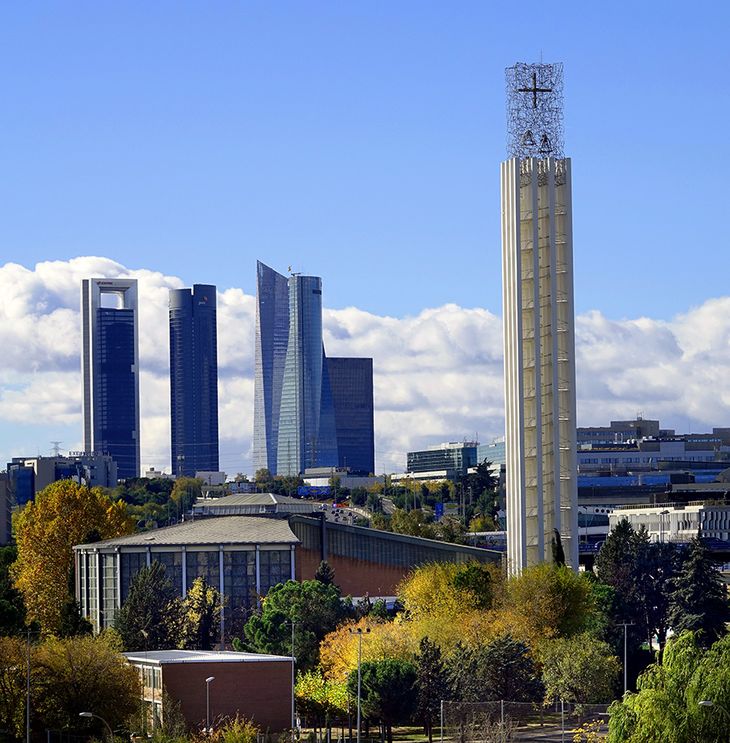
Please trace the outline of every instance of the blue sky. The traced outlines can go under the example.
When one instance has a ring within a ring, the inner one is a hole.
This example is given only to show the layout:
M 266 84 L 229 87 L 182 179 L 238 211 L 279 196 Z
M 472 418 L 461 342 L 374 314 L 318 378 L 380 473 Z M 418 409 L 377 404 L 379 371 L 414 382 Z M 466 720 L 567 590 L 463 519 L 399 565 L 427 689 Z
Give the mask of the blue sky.
M 215 282 L 221 292 L 221 449 L 228 472 L 247 471 L 251 448 L 254 261 L 323 276 L 328 353 L 374 355 L 376 373 L 376 428 L 378 469 L 398 470 L 408 448 L 479 433 L 484 441 L 501 433 L 501 262 L 499 228 L 499 162 L 505 157 L 504 68 L 516 61 L 563 61 L 565 69 L 565 150 L 573 159 L 573 186 L 579 425 L 598 424 L 643 412 L 681 430 L 730 425 L 730 302 L 726 285 L 730 261 L 724 220 L 730 195 L 724 162 L 730 139 L 730 9 L 723 3 L 365 2 L 67 2 L 4 3 L 0 7 L 0 83 L 3 87 L 0 150 L 0 464 L 13 454 L 47 452 L 55 438 L 67 449 L 80 446 L 78 283 L 83 276 L 133 274 L 146 282 L 143 337 L 142 462 L 165 467 L 170 438 L 166 362 L 166 291 L 173 286 Z
M 726 239 L 715 218 L 726 211 L 728 185 L 719 159 L 727 150 L 729 13 L 724 3 L 509 3 L 422 2 L 123 2 L 5 3 L 0 11 L 3 116 L 0 242 L 4 259 L 32 266 L 36 261 L 93 254 L 178 275 L 187 283 L 198 281 L 253 290 L 255 259 L 324 276 L 327 304 L 399 316 L 448 302 L 500 311 L 498 164 L 505 154 L 503 68 L 517 60 L 564 61 L 566 152 L 573 157 L 577 312 L 597 308 L 611 316 L 670 317 L 723 292 L 729 263 Z

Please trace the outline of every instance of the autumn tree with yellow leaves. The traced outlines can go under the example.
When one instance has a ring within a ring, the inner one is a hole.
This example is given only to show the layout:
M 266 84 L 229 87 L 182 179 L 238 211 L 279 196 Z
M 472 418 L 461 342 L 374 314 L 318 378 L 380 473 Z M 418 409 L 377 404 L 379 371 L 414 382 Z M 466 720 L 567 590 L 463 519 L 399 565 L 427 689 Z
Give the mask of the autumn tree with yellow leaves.
M 58 634 L 61 625 L 63 610 L 70 600 L 69 583 L 73 567 L 73 545 L 121 536 L 133 532 L 134 523 L 127 515 L 126 506 L 122 501 L 112 502 L 101 488 L 89 488 L 69 480 L 61 480 L 45 488 L 14 517 L 18 556 L 12 570 L 15 587 L 22 593 L 27 612 L 27 623 L 37 622 L 43 634 Z

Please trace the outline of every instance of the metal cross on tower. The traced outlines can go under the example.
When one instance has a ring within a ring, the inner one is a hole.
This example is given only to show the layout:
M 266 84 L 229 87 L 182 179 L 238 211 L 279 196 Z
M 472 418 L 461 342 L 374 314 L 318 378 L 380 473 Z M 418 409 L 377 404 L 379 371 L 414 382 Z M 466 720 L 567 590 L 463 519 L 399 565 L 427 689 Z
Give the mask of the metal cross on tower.
M 525 88 L 519 88 L 517 92 L 529 93 L 533 93 L 533 108 L 537 108 L 537 93 L 549 93 L 553 92 L 553 88 L 544 88 L 538 87 L 537 82 L 537 73 L 533 71 L 532 76 L 533 84 L 531 88 L 523 87 Z

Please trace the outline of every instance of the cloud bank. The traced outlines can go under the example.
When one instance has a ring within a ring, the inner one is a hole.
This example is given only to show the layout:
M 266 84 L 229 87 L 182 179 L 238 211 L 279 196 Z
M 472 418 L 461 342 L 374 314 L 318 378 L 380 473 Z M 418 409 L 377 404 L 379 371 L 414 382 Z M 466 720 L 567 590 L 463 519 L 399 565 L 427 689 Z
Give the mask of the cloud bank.
M 169 469 L 168 290 L 184 286 L 180 278 L 144 269 L 130 269 L 104 257 L 81 257 L 70 260 L 39 263 L 32 269 L 8 262 L 0 270 L 0 463 L 12 456 L 32 455 L 22 437 L 35 425 L 78 430 L 78 440 L 68 448 L 81 447 L 81 400 L 79 295 L 82 277 L 137 277 L 140 290 L 141 436 L 142 464 Z M 324 311 L 325 344 L 328 355 L 373 356 L 375 369 L 376 459 L 378 472 L 403 470 L 406 451 L 441 441 L 475 437 L 487 442 L 503 432 L 502 345 L 501 318 L 487 311 L 450 304 L 403 318 L 379 316 L 354 308 Z M 668 322 L 645 318 L 612 320 L 595 310 L 576 318 L 576 337 L 579 425 L 602 425 L 612 418 L 628 418 L 639 412 L 682 430 L 730 425 L 730 297 L 711 299 Z M 255 298 L 235 287 L 218 294 L 219 379 L 221 467 L 230 473 L 251 471 Z

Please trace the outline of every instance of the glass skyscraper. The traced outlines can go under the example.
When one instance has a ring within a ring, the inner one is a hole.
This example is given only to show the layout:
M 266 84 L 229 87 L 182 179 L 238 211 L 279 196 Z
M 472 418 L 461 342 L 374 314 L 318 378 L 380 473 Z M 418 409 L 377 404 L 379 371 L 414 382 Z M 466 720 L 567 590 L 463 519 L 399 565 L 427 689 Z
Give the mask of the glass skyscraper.
M 169 297 L 171 423 L 171 455 L 172 471 L 177 475 L 194 476 L 197 471 L 218 471 L 219 467 L 216 300 L 216 286 L 195 284 L 192 289 L 171 290 Z
M 330 378 L 330 366 L 325 354 L 322 339 L 322 283 L 319 277 L 293 275 L 287 279 L 259 261 L 257 267 L 257 307 L 254 430 L 254 464 L 256 469 L 266 468 L 273 474 L 286 475 L 299 474 L 308 468 L 342 466 L 338 447 L 336 409 Z M 370 378 L 370 404 L 372 412 L 372 372 Z
M 369 475 L 375 473 L 374 440 L 373 371 L 373 362 L 371 358 L 337 358 L 331 357 L 326 360 L 335 416 L 339 466 L 348 468 L 355 474 Z
M 95 279 L 82 279 L 82 356 L 84 451 L 110 455 L 117 464 L 119 479 L 138 477 L 140 468 L 139 427 L 139 384 L 137 306 L 137 281 L 133 279 Z

